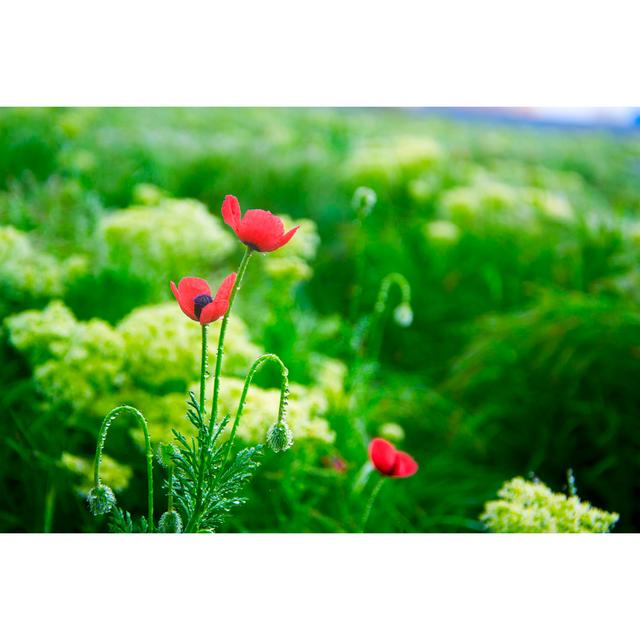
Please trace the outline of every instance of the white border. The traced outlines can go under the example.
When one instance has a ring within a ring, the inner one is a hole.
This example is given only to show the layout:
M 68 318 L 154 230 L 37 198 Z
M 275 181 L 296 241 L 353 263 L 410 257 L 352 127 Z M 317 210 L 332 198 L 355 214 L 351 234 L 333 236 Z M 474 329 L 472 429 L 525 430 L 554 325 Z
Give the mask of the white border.
M 89 3 L 84 0 L 23 0 L 0 7 L 0 105 L 43 105 L 388 106 L 511 106 L 534 105 L 573 106 L 635 106 L 640 104 L 637 39 L 640 4 L 627 0 L 590 1 L 556 0 L 450 0 L 446 2 L 351 0 L 298 1 L 290 0 L 216 2 L 191 0 L 117 0 Z
M 47 637 L 84 638 L 162 638 L 167 637 L 317 639 L 492 638 L 513 640 L 571 638 L 628 638 L 637 636 L 637 577 L 640 573 L 640 536 L 624 535 L 235 535 L 204 536 L 10 535 L 0 536 L 0 596 L 3 637 L 13 639 Z

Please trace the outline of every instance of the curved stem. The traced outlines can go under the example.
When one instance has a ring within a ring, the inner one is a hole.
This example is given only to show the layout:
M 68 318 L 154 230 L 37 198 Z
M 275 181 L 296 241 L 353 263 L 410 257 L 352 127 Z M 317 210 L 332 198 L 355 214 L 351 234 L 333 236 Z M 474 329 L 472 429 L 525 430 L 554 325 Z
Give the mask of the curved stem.
M 229 318 L 235 298 L 240 287 L 250 258 L 253 251 L 250 247 L 247 247 L 244 254 L 237 273 L 237 277 L 230 295 L 228 307 L 222 321 L 218 342 L 214 379 L 213 395 L 210 422 L 209 424 L 211 434 L 213 431 L 213 427 L 217 419 L 217 415 L 219 391 L 221 369 L 225 336 Z
M 361 347 L 356 349 L 349 381 L 349 398 L 348 411 L 357 433 L 366 447 L 368 440 L 364 407 L 368 381 L 372 373 L 372 368 L 364 366 L 367 361 L 377 362 L 381 348 L 383 320 L 387 309 L 391 287 L 395 284 L 399 288 L 402 298 L 400 303 L 410 305 L 411 286 L 402 274 L 394 272 L 387 275 L 381 281 L 370 322 L 359 340 Z M 370 350 L 369 358 L 365 357 L 367 348 Z
M 385 480 L 384 476 L 381 476 L 378 481 L 374 486 L 371 493 L 370 497 L 364 510 L 359 533 L 364 533 L 365 527 L 369 518 L 374 502 Z
M 220 469 L 222 470 L 226 463 L 230 452 L 246 401 L 248 391 L 254 376 L 257 372 L 266 362 L 270 361 L 275 362 L 279 366 L 281 374 L 280 397 L 277 422 L 283 422 L 286 418 L 289 391 L 288 378 L 288 369 L 277 355 L 268 353 L 262 355 L 255 360 L 246 376 L 244 386 L 240 398 L 224 459 Z
M 381 282 L 374 308 L 372 322 L 370 327 L 371 355 L 372 359 L 377 360 L 381 346 L 382 336 L 382 320 L 388 305 L 388 300 L 391 287 L 394 283 L 399 288 L 402 298 L 402 304 L 410 304 L 411 291 L 410 286 L 407 280 L 402 274 L 394 272 L 385 276 Z
M 94 467 L 94 482 L 96 486 L 101 486 L 100 468 L 102 461 L 103 451 L 108 431 L 114 419 L 122 413 L 131 413 L 143 430 L 145 442 L 145 449 L 148 483 L 148 524 L 150 532 L 154 530 L 153 509 L 153 456 L 150 437 L 147 422 L 142 413 L 135 408 L 127 405 L 122 405 L 111 410 L 104 418 L 98 436 Z

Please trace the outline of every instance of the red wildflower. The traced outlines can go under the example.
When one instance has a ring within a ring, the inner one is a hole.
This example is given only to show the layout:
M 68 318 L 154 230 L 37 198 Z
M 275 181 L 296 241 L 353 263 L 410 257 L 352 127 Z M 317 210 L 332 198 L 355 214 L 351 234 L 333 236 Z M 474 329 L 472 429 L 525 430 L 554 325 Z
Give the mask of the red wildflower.
M 369 445 L 369 456 L 372 463 L 377 470 L 384 475 L 392 477 L 408 477 L 414 475 L 418 469 L 418 463 L 408 454 L 398 450 L 389 442 L 381 438 L 374 438 Z
M 299 227 L 298 225 L 285 233 L 282 220 L 268 211 L 257 209 L 247 210 L 242 218 L 239 202 L 236 197 L 227 194 L 222 206 L 222 213 L 224 221 L 233 229 L 239 239 L 250 248 L 260 252 L 271 252 L 285 245 L 295 234 Z
M 191 319 L 205 325 L 217 320 L 225 314 L 228 308 L 230 295 L 236 280 L 236 273 L 232 273 L 225 278 L 219 288 L 214 299 L 211 295 L 211 290 L 206 280 L 194 277 L 186 277 L 181 279 L 177 287 L 172 280 L 171 289 L 183 312 Z

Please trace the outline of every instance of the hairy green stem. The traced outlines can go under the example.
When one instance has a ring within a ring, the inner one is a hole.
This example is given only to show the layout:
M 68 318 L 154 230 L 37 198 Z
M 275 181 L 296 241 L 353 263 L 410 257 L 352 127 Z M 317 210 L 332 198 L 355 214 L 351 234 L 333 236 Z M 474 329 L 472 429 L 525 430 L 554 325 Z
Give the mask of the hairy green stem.
M 364 510 L 362 518 L 359 532 L 364 533 L 365 528 L 371 512 L 374 503 L 377 496 L 381 489 L 385 479 L 385 477 L 381 475 L 379 479 L 374 486 L 372 490 L 371 494 Z
M 196 504 L 199 505 L 201 501 L 202 488 L 204 480 L 204 472 L 207 449 L 207 444 L 211 438 L 204 432 L 204 422 L 206 414 L 205 402 L 206 390 L 206 377 L 208 354 L 207 339 L 208 335 L 207 330 L 209 325 L 202 325 L 201 342 L 200 390 L 199 399 L 199 410 L 203 420 L 198 435 L 198 439 L 200 446 L 200 462 L 197 487 Z
M 202 337 L 201 358 L 200 381 L 200 410 L 203 416 L 204 416 L 206 410 L 205 407 L 206 384 L 205 383 L 207 371 L 208 352 L 207 347 L 207 335 L 208 325 L 202 325 Z
M 204 483 L 204 473 L 206 465 L 206 459 L 212 444 L 214 429 L 217 418 L 220 381 L 224 344 L 228 322 L 234 301 L 240 286 L 253 250 L 247 247 L 237 272 L 237 276 L 230 294 L 228 307 L 221 324 L 218 342 L 214 374 L 213 393 L 209 423 L 207 433 L 199 433 L 200 460 L 197 484 L 196 503 L 192 520 L 187 525 L 187 531 L 191 530 L 193 526 L 197 525 L 201 514 Z M 205 400 L 204 381 L 206 368 L 207 348 L 206 344 L 207 334 L 203 330 L 202 339 L 201 372 L 201 381 L 200 396 L 202 416 L 205 420 L 204 398 Z
M 281 374 L 280 395 L 278 414 L 278 423 L 283 422 L 286 418 L 289 391 L 288 378 L 288 369 L 277 355 L 269 353 L 270 354 L 264 354 L 257 358 L 252 365 L 246 377 L 233 424 L 223 462 L 221 466 L 221 470 L 224 468 L 230 452 L 246 401 L 247 396 L 250 385 L 255 374 L 265 363 L 270 361 L 274 362 L 279 366 Z
M 148 483 L 148 524 L 150 532 L 154 530 L 153 509 L 153 455 L 147 421 L 141 412 L 132 406 L 124 405 L 112 409 L 103 420 L 98 436 L 94 466 L 94 480 L 95 486 L 101 486 L 100 468 L 102 461 L 103 451 L 108 431 L 114 419 L 122 413 L 128 413 L 132 414 L 143 431 L 145 442 L 145 449 Z
M 213 432 L 213 427 L 217 419 L 220 380 L 224 343 L 229 318 L 235 298 L 240 287 L 250 258 L 253 252 L 251 248 L 247 246 L 238 270 L 236 279 L 230 295 L 228 307 L 221 324 L 218 342 L 214 379 L 213 395 L 210 422 L 210 438 Z
M 200 378 L 199 412 L 202 418 L 199 429 L 198 437 L 200 460 L 198 475 L 196 499 L 196 508 L 195 513 L 199 513 L 202 500 L 202 495 L 204 480 L 204 472 L 206 464 L 206 459 L 210 438 L 205 428 L 206 412 L 205 404 L 206 392 L 206 383 L 205 385 L 208 357 L 207 334 L 208 325 L 203 325 L 201 336 L 201 355 Z
M 168 475 L 168 512 L 172 512 L 174 510 L 173 501 L 174 503 L 173 488 L 174 490 L 173 483 L 173 474 L 174 464 L 169 464 Z

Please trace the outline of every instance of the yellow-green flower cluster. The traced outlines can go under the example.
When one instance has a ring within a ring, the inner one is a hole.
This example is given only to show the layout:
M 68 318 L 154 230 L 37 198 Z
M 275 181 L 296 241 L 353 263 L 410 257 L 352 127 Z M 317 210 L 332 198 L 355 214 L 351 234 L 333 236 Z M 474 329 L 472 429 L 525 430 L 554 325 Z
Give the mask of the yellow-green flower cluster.
M 186 416 L 187 408 L 187 395 L 183 392 L 156 394 L 134 387 L 127 387 L 115 393 L 100 398 L 93 409 L 92 417 L 98 424 L 100 419 L 115 406 L 125 404 L 134 406 L 146 417 L 154 449 L 162 443 L 166 444 L 174 441 L 172 430 L 176 429 L 187 436 L 196 435 L 195 430 Z M 127 428 L 132 439 L 138 446 L 140 451 L 144 451 L 144 437 L 142 432 L 132 421 Z M 194 391 L 197 386 L 193 385 Z M 127 419 L 123 417 L 122 422 Z
M 568 224 L 574 222 L 574 213 L 570 203 L 563 195 L 533 187 L 517 187 L 501 183 L 492 179 L 483 179 L 470 186 L 457 187 L 444 193 L 441 200 L 441 210 L 442 216 L 463 228 L 478 230 L 499 226 L 521 232 L 538 233 L 549 227 L 549 223 Z
M 30 307 L 37 302 L 61 295 L 63 288 L 64 269 L 55 258 L 38 250 L 33 246 L 27 233 L 18 230 L 11 226 L 0 226 L 0 279 L 3 288 L 0 303 L 0 316 L 10 311 L 10 305 L 14 303 L 21 304 L 28 303 Z
M 287 421 L 293 433 L 294 440 L 309 438 L 316 439 L 331 443 L 336 438 L 324 416 L 328 408 L 327 398 L 319 388 L 291 384 L 290 390 Z M 279 389 L 263 389 L 252 385 L 249 392 L 237 434 L 242 440 L 253 443 L 264 441 L 267 431 L 276 418 L 280 394 Z M 243 386 L 242 379 L 225 377 L 221 381 L 220 410 L 222 414 L 235 415 Z
M 128 404 L 138 407 L 148 419 L 153 440 L 157 443 L 172 441 L 172 429 L 188 432 L 191 426 L 186 417 L 186 390 L 198 391 L 200 326 L 184 316 L 175 302 L 137 308 L 114 328 L 100 320 L 78 321 L 60 301 L 54 301 L 42 311 L 28 311 L 12 316 L 5 321 L 10 342 L 28 358 L 40 390 L 48 401 L 66 403 L 78 414 L 98 420 L 115 405 Z M 291 385 L 288 419 L 296 439 L 313 438 L 331 442 L 335 436 L 324 416 L 331 400 L 337 400 L 343 393 L 345 367 L 337 361 L 326 359 L 319 363 L 317 385 L 310 387 Z M 236 316 L 228 326 L 220 394 L 221 414 L 235 415 L 245 375 L 261 350 L 249 340 L 245 324 Z M 276 417 L 280 390 L 251 386 L 238 435 L 247 442 L 261 442 Z M 213 367 L 220 323 L 210 324 L 209 363 Z M 137 429 L 131 429 L 132 437 L 137 440 L 141 437 Z M 209 377 L 207 394 L 210 398 L 212 381 Z
M 315 259 L 320 240 L 316 223 L 308 219 L 300 219 L 294 220 L 285 215 L 279 215 L 283 222 L 286 230 L 299 224 L 305 232 L 296 234 L 295 240 L 288 243 L 277 251 L 269 255 L 269 259 L 264 261 L 264 270 L 272 279 L 277 280 L 280 287 L 284 284 L 291 284 L 310 279 L 313 274 L 313 270 L 308 263 Z
M 93 476 L 94 466 L 94 460 L 72 454 L 67 451 L 63 452 L 59 463 L 62 468 L 70 472 L 78 477 L 75 487 L 78 492 L 85 495 L 94 487 L 94 480 Z M 103 482 L 117 492 L 122 491 L 127 488 L 131 479 L 133 472 L 130 466 L 119 463 L 107 454 L 103 454 L 100 470 Z
M 348 371 L 347 367 L 342 361 L 324 356 L 319 356 L 314 359 L 314 363 L 313 367 L 315 376 L 315 383 L 319 389 L 321 389 L 331 405 L 335 407 L 342 406 L 346 401 L 345 382 Z
M 405 432 L 401 425 L 393 422 L 389 422 L 381 425 L 378 430 L 378 434 L 379 436 L 392 442 L 399 443 L 403 442 L 405 436 Z
M 136 389 L 124 389 L 117 395 L 102 399 L 96 408 L 102 414 L 118 403 L 134 404 L 148 419 L 152 440 L 156 443 L 173 441 L 172 429 L 176 429 L 187 435 L 197 435 L 186 417 L 186 395 L 182 393 L 173 393 L 160 396 Z M 327 397 L 319 387 L 307 387 L 291 384 L 288 408 L 288 422 L 295 440 L 314 439 L 330 443 L 334 441 L 335 435 L 324 415 L 330 405 Z M 252 385 L 249 391 L 237 434 L 239 438 L 249 443 L 263 442 L 267 431 L 276 419 L 280 394 L 279 389 L 265 389 Z M 221 417 L 229 415 L 232 421 L 237 411 L 244 380 L 240 378 L 222 376 L 221 381 L 219 407 Z M 138 430 L 133 429 L 130 434 L 142 449 L 144 439 Z M 197 395 L 199 385 L 194 382 L 189 389 Z M 207 391 L 209 402 L 211 395 L 211 383 L 208 384 Z M 229 434 L 229 426 L 225 434 Z
M 223 227 L 219 219 L 210 214 L 204 205 L 194 200 L 165 198 L 153 204 L 134 206 L 101 219 L 98 230 L 98 237 L 104 266 L 109 269 L 126 270 L 130 276 L 151 283 L 165 291 L 169 280 L 178 278 L 185 274 L 198 275 L 207 275 L 233 251 L 235 245 L 231 236 Z M 149 194 L 144 197 L 149 200 Z
M 173 383 L 181 390 L 192 381 L 198 379 L 200 366 L 200 353 L 198 347 L 201 337 L 201 329 L 198 324 L 185 317 L 175 302 L 139 307 L 120 322 L 117 328 L 125 342 L 127 371 L 135 385 L 144 388 L 160 390 Z M 225 357 L 222 370 L 227 374 L 242 375 L 260 353 L 260 349 L 250 341 L 245 324 L 236 316 L 229 324 L 225 340 Z M 221 323 L 217 322 L 209 326 L 208 352 L 210 361 L 214 360 Z
M 442 160 L 443 152 L 439 144 L 430 138 L 422 136 L 402 136 L 392 139 L 370 143 L 358 148 L 351 157 L 345 169 L 347 179 L 351 182 L 373 186 L 376 190 L 393 188 L 432 171 Z
M 460 237 L 460 228 L 454 223 L 449 220 L 433 220 L 424 224 L 423 231 L 430 244 L 444 248 L 456 245 Z
M 6 323 L 11 343 L 26 355 L 34 369 L 34 375 L 44 395 L 52 401 L 65 401 L 78 411 L 97 406 L 98 398 L 112 397 L 115 391 L 137 388 L 161 391 L 168 387 L 184 391 L 199 375 L 199 355 L 200 327 L 183 315 L 176 303 L 168 303 L 137 308 L 115 328 L 97 318 L 86 322 L 77 321 L 72 312 L 59 301 L 53 301 L 42 311 L 29 311 L 7 318 Z M 229 325 L 226 338 L 228 353 L 223 366 L 226 373 L 243 374 L 261 350 L 249 341 L 245 324 L 236 317 Z M 214 357 L 220 323 L 211 326 L 209 349 L 210 360 Z
M 605 533 L 611 530 L 619 518 L 618 514 L 604 511 L 591 506 L 588 502 L 582 501 L 576 496 L 570 496 L 553 492 L 542 482 L 527 481 L 521 477 L 517 477 L 505 483 L 498 493 L 500 499 L 486 503 L 481 519 L 492 532 L 501 533 Z
M 70 405 L 76 410 L 86 409 L 99 397 L 126 382 L 124 340 L 119 333 L 104 321 L 94 319 L 87 322 L 78 322 L 70 311 L 59 301 L 53 301 L 42 311 L 28 311 L 11 317 L 5 320 L 11 343 L 26 355 L 34 369 L 34 378 L 45 397 L 52 401 L 61 401 Z

